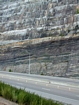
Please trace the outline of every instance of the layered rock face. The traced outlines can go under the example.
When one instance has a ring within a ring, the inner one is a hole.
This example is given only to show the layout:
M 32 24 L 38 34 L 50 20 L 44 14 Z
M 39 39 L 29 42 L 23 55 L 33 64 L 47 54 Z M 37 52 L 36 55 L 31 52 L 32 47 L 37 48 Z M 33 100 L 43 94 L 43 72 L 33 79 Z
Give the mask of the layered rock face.
M 29 69 L 31 74 L 41 74 L 54 76 L 58 76 L 75 77 L 79 77 L 79 36 L 76 36 L 70 37 L 67 36 L 62 38 L 61 37 L 55 38 L 51 38 L 51 37 L 44 39 L 46 38 L 38 39 L 39 40 L 36 39 L 28 41 L 24 41 L 10 44 L 0 46 L 0 70 L 9 71 L 9 69 L 10 69 L 15 72 L 20 72 L 29 73 Z M 29 59 L 30 61 L 30 70 L 29 67 Z
M 79 14 L 75 13 L 77 12 L 77 8 L 79 8 L 78 4 L 78 0 L 44 0 L 0 0 L 0 32 L 5 32 L 0 34 L 2 34 L 2 39 L 11 40 L 22 40 L 30 38 L 32 39 L 35 38 L 45 37 L 50 36 L 54 36 L 59 35 L 62 29 L 64 29 L 64 31 L 67 31 L 68 29 L 72 29 L 79 21 Z M 64 33 L 67 34 L 66 32 Z
M 55 76 L 78 77 L 79 75 L 78 64 L 79 66 L 79 38 L 78 33 L 76 33 L 75 37 L 73 33 L 71 37 L 69 32 L 77 26 L 79 22 L 79 16 L 78 11 L 79 9 L 78 0 L 46 0 L 0 0 L 0 70 L 2 70 L 9 71 L 10 69 L 15 72 L 22 72 L 36 74 L 41 74 Z M 30 68 L 29 70 L 29 66 L 30 64 Z

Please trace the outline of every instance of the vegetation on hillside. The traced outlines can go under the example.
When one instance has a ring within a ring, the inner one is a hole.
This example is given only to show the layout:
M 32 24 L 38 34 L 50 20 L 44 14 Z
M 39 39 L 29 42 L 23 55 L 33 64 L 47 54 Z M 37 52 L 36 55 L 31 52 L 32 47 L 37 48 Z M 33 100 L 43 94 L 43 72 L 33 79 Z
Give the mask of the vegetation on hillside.
M 77 8 L 76 13 L 79 14 L 79 9 L 78 10 Z
M 39 96 L 34 94 L 33 92 L 31 95 L 31 93 L 24 91 L 26 90 L 18 89 L 9 85 L 5 84 L 1 82 L 0 83 L 0 96 L 1 96 L 11 101 L 18 103 L 20 105 L 62 105 L 64 104 L 57 102 L 52 101 L 54 100 L 48 100 Z

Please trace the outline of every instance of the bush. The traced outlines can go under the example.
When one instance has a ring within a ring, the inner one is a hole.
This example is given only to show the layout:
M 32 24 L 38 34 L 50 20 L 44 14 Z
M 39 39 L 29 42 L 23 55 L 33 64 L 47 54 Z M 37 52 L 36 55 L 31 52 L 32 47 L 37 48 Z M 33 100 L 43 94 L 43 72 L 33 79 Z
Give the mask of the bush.
M 59 36 L 64 36 L 64 34 L 62 33 L 60 33 Z
M 41 71 L 41 75 L 44 75 L 43 71 L 42 73 Z
M 77 9 L 76 12 L 76 14 L 79 14 L 79 9 Z
M 31 93 L 24 91 L 26 90 L 18 89 L 9 85 L 5 84 L 1 82 L 0 83 L 0 96 L 1 96 L 9 100 L 16 102 L 20 105 L 64 105 L 62 103 L 58 103 L 53 101 L 54 100 L 48 100 L 39 96 L 34 94 L 33 92 L 31 95 Z
M 9 72 L 12 72 L 11 68 L 10 70 L 9 68 Z

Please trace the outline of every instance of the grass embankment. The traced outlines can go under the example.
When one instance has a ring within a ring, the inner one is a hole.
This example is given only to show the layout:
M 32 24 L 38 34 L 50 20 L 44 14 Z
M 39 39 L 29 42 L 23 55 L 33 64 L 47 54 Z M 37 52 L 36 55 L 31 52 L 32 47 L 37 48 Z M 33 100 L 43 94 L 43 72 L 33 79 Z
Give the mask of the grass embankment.
M 20 105 L 64 105 L 61 103 L 55 102 L 51 100 L 48 100 L 39 96 L 34 94 L 33 92 L 31 95 L 31 93 L 24 91 L 26 90 L 18 89 L 16 88 L 1 82 L 0 83 L 0 96 L 1 96 L 11 101 L 18 103 Z

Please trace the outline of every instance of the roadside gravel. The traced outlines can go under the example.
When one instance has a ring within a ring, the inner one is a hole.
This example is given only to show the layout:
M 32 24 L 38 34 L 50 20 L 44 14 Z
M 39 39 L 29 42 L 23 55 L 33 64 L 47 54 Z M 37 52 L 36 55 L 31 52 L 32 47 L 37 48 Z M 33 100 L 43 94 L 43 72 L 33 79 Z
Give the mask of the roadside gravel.
M 5 99 L 1 97 L 0 98 L 0 105 L 19 105 L 15 103 Z

